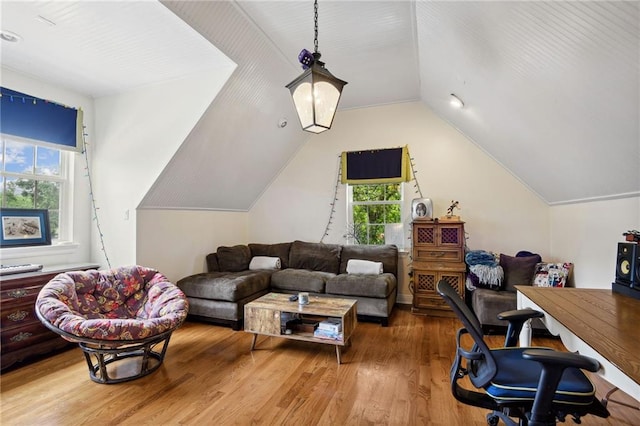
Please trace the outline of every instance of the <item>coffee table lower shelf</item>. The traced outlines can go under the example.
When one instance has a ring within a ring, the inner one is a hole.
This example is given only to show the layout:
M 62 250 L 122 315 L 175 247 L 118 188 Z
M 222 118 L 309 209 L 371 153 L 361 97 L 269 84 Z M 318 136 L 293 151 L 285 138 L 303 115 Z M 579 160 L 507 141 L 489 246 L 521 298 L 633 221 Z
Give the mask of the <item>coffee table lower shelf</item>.
M 262 335 L 274 337 L 332 345 L 336 347 L 337 364 L 341 364 L 341 348 L 351 344 L 351 336 L 357 324 L 356 300 L 331 297 L 323 297 L 311 296 L 309 305 L 300 305 L 296 302 L 289 301 L 290 294 L 270 293 L 245 305 L 244 319 L 245 331 L 253 334 L 251 349 L 254 351 L 258 335 Z M 342 326 L 342 340 L 326 339 L 315 337 L 312 332 L 295 332 L 288 334 L 282 334 L 282 313 L 289 314 L 297 314 L 302 318 L 309 317 L 320 318 L 340 318 Z

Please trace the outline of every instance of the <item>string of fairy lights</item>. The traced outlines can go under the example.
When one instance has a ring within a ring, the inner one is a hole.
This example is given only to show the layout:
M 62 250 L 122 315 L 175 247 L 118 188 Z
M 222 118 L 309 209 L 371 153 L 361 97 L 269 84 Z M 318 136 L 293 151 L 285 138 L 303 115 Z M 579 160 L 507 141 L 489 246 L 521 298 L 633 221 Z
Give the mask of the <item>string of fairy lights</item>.
M 328 221 L 324 232 L 320 242 L 323 243 L 325 237 L 329 236 L 330 227 L 333 222 L 333 220 L 335 213 L 336 202 L 338 201 L 338 190 L 341 184 L 342 169 L 341 166 L 341 157 L 342 156 L 338 155 L 338 162 L 336 183 L 335 184 L 333 198 L 332 202 L 330 203 L 331 209 Z
M 329 236 L 329 231 L 331 230 L 331 226 L 334 220 L 334 216 L 336 211 L 336 204 L 338 200 L 338 192 L 341 185 L 342 172 L 341 161 L 341 156 L 338 154 L 338 168 L 337 175 L 333 193 L 333 198 L 330 204 L 331 208 L 329 218 L 322 237 L 319 242 L 323 244 L 325 237 Z M 414 193 L 423 198 L 422 192 L 418 181 L 416 175 L 418 172 L 415 167 L 414 158 L 410 156 L 409 150 L 407 146 L 406 154 L 411 168 L 411 175 L 414 182 Z M 410 231 L 408 239 L 411 239 L 411 233 Z
M 21 101 L 23 104 L 30 103 L 36 106 L 38 102 L 60 106 L 65 108 L 69 108 L 76 109 L 76 108 L 63 104 L 53 101 L 32 96 L 15 94 L 4 92 L 3 94 L 0 90 L 0 98 L 7 96 L 10 102 Z
M 87 146 L 88 148 L 88 143 L 86 139 L 87 135 L 86 130 L 86 126 L 83 126 L 83 148 L 82 152 L 85 160 L 85 175 L 88 179 L 90 200 L 93 213 L 93 221 L 95 222 L 99 237 L 100 246 L 106 261 L 108 268 L 111 269 L 111 264 L 107 253 L 103 234 L 101 228 L 98 213 L 99 207 L 97 207 L 96 201 L 94 196 L 93 185 L 90 171 Z

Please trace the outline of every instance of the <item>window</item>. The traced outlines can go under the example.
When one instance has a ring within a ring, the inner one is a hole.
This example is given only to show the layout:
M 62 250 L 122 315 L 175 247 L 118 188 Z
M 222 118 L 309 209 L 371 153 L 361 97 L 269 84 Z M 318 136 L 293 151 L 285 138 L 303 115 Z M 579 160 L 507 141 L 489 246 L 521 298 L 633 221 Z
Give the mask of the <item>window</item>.
M 8 135 L 2 135 L 2 139 L 0 156 L 1 168 L 0 184 L 1 206 L 15 208 L 33 208 L 48 209 L 52 238 L 53 242 L 70 239 L 69 230 L 65 229 L 67 210 L 64 205 L 65 195 L 70 191 L 67 167 L 71 157 L 69 152 L 50 147 L 39 143 L 16 138 Z
M 403 183 L 387 183 L 385 184 L 367 184 L 347 185 L 348 215 L 350 219 L 347 236 L 352 243 L 359 244 L 372 244 L 379 245 L 387 243 L 395 243 L 403 240 L 402 219 Z

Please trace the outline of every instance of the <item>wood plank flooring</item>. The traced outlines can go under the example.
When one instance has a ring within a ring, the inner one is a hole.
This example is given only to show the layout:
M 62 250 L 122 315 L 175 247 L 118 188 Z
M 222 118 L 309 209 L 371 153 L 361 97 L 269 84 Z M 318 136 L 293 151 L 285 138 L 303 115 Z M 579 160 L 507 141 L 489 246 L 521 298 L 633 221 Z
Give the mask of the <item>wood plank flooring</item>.
M 249 351 L 252 336 L 244 332 L 204 323 L 186 322 L 172 337 L 164 364 L 158 371 L 142 379 L 117 385 L 101 385 L 90 381 L 84 358 L 78 348 L 5 372 L 0 378 L 1 396 L 0 423 L 5 426 L 18 425 L 210 425 L 485 425 L 486 411 L 456 403 L 449 390 L 449 371 L 455 347 L 455 332 L 460 325 L 455 319 L 418 316 L 397 308 L 387 329 L 373 323 L 359 322 L 353 337 L 353 345 L 343 353 L 343 365 L 337 365 L 333 346 L 259 336 L 255 352 Z M 588 416 L 582 419 L 584 425 L 640 425 L 640 412 L 617 404 L 610 404 L 611 417 L 607 420 Z M 534 339 L 534 344 L 562 348 L 558 339 Z M 612 386 L 601 379 L 594 377 L 601 398 Z M 497 346 L 502 343 L 503 336 L 490 336 L 491 343 Z M 615 394 L 615 399 L 638 404 L 628 396 Z

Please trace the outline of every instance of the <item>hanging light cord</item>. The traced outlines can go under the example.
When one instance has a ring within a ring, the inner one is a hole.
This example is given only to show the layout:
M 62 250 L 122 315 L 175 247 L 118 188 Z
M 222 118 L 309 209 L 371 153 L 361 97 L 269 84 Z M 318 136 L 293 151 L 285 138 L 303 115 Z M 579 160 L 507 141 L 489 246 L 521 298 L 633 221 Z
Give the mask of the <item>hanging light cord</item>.
M 89 163 L 87 149 L 88 144 L 86 140 L 87 134 L 83 131 L 83 153 L 85 161 L 85 165 L 86 175 L 88 179 L 90 194 L 91 203 L 94 216 L 93 219 L 95 221 L 100 240 L 101 248 L 105 258 L 108 268 L 111 269 L 111 265 L 106 251 L 103 233 L 102 233 L 98 216 L 97 210 L 99 209 L 96 205 L 93 189 L 92 181 L 89 167 Z M 83 129 L 87 128 L 83 126 Z
M 318 53 L 318 4 L 317 0 L 315 0 L 314 3 L 314 53 Z

